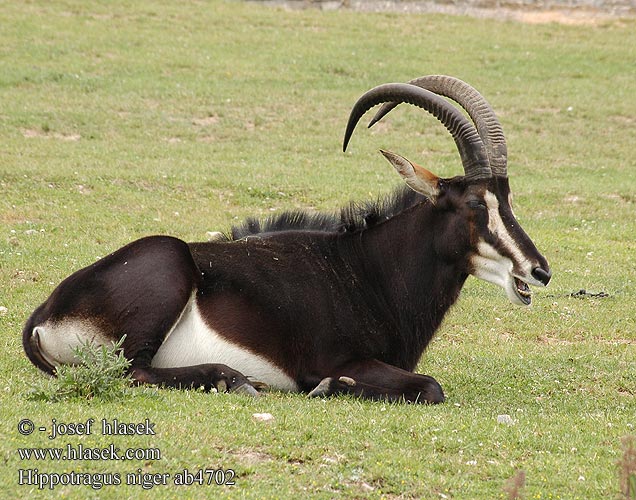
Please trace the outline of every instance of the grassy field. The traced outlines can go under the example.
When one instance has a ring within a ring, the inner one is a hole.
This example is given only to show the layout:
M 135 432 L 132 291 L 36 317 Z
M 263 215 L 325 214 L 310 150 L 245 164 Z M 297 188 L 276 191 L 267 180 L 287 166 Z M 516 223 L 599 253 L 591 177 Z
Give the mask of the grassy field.
M 508 480 L 523 470 L 525 499 L 618 499 L 621 438 L 636 434 L 636 135 L 636 21 L 619 21 L 591 26 L 533 25 L 458 17 L 307 11 L 289 12 L 236 2 L 67 2 L 0 2 L 0 333 L 0 381 L 0 497 L 9 498 L 423 498 L 489 499 L 513 497 L 504 491 Z M 349 109 L 358 96 L 373 85 L 435 73 L 451 74 L 470 82 L 487 97 L 500 116 L 508 139 L 510 176 L 518 218 L 552 265 L 554 277 L 549 289 L 537 291 L 531 309 L 512 306 L 499 288 L 470 279 L 418 368 L 441 381 L 448 403 L 434 407 L 370 403 L 348 398 L 309 400 L 300 395 L 272 393 L 257 400 L 235 395 L 141 389 L 119 402 L 90 401 L 50 403 L 28 401 L 27 392 L 43 378 L 22 353 L 20 331 L 29 314 L 63 277 L 133 239 L 155 233 L 173 234 L 189 241 L 205 239 L 207 231 L 224 230 L 247 215 L 263 215 L 289 208 L 332 210 L 352 199 L 375 198 L 400 182 L 376 150 L 383 147 L 405 155 L 448 177 L 460 173 L 460 161 L 446 130 L 421 111 L 400 108 L 371 133 L 361 127 L 345 155 L 340 145 Z M 80 445 L 85 447 L 154 448 L 162 455 L 127 461 L 21 459 L 17 448 Z M 59 485 L 53 490 L 18 484 L 21 469 L 49 473 L 120 474 L 122 486 Z M 153 422 L 156 436 L 104 436 L 97 425 L 102 421 Z M 234 475 L 235 485 L 173 485 L 184 469 L 193 474 L 204 469 L 224 469 L 212 482 Z M 96 419 L 92 435 L 50 438 L 37 427 L 85 421 Z M 145 490 L 126 475 L 164 473 L 167 482 Z M 20 420 L 31 419 L 37 430 L 27 437 L 17 431 Z M 271 422 L 257 422 L 253 413 L 272 413 Z M 608 296 L 571 295 L 581 289 Z M 498 415 L 510 415 L 508 424 L 498 422 Z

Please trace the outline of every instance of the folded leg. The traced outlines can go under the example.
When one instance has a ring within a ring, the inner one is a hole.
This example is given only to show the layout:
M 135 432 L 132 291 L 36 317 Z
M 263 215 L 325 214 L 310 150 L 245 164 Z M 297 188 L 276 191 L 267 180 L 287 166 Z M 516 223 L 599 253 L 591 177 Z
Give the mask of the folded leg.
M 312 397 L 339 394 L 350 394 L 368 399 L 395 401 L 405 401 L 415 403 L 440 403 L 444 401 L 443 391 L 439 383 L 433 377 L 414 373 L 392 366 L 375 359 L 351 362 L 337 369 L 332 376 L 325 378 L 308 394 Z
M 203 388 L 206 392 L 215 389 L 219 392 L 242 392 L 254 396 L 259 396 L 258 392 L 243 374 L 222 364 L 202 364 L 192 366 L 173 368 L 135 367 L 131 368 L 131 375 L 134 381 L 140 384 L 154 384 L 166 387 L 171 387 L 183 389 L 195 388 Z

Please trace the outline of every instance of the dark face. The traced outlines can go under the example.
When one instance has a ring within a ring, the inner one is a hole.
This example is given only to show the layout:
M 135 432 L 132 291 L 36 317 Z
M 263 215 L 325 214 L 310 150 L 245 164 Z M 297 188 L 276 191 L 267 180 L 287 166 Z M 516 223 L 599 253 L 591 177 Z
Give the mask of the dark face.
M 469 182 L 461 177 L 441 181 L 435 203 L 439 210 L 446 212 L 445 222 L 439 226 L 443 232 L 442 239 L 444 248 L 439 250 L 447 253 L 448 259 L 457 254 L 467 255 L 469 266 L 466 272 L 486 281 L 502 286 L 512 304 L 529 305 L 531 301 L 531 292 L 528 285 L 544 286 L 548 284 L 551 274 L 547 261 L 538 251 L 531 240 L 521 227 L 513 214 L 508 179 L 494 177 L 487 180 Z

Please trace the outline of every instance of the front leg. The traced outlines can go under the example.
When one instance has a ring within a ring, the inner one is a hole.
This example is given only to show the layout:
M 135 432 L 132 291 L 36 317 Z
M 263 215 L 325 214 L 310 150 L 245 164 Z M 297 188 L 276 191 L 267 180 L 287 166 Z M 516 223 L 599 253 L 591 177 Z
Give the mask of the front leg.
M 253 396 L 259 396 L 258 392 L 252 384 L 243 374 L 223 364 L 201 364 L 191 366 L 174 368 L 132 367 L 130 371 L 133 380 L 139 384 L 153 384 L 165 387 L 170 387 L 182 389 L 190 389 L 203 388 L 206 392 L 215 389 L 219 392 L 231 392 L 244 393 Z
M 444 401 L 444 395 L 440 384 L 432 377 L 410 372 L 374 359 L 350 362 L 336 369 L 326 377 L 309 393 L 309 397 L 326 396 L 341 394 L 350 394 L 366 399 L 396 401 L 404 401 L 414 403 L 440 403 Z

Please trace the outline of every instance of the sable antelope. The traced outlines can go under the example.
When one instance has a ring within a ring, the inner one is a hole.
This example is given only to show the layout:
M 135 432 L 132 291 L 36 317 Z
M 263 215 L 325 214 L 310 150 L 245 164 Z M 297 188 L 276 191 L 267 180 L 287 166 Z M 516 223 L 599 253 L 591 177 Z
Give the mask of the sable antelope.
M 124 337 L 123 353 L 131 362 L 131 375 L 136 382 L 178 387 L 201 387 L 257 394 L 255 380 L 281 390 L 306 392 L 315 397 L 347 392 L 364 398 L 436 403 L 445 400 L 441 386 L 430 376 L 413 373 L 421 355 L 470 274 L 502 287 L 513 304 L 530 305 L 530 285 L 547 285 L 552 275 L 548 264 L 513 216 L 507 172 L 506 144 L 501 125 L 489 104 L 474 88 L 456 78 L 429 75 L 404 84 L 383 84 L 363 94 L 353 107 L 345 133 L 344 150 L 360 118 L 375 105 L 385 103 L 371 125 L 400 103 L 409 103 L 430 112 L 448 129 L 458 148 L 465 175 L 445 179 L 394 153 L 381 151 L 408 185 L 379 202 L 349 206 L 334 215 L 288 212 L 261 222 L 251 219 L 222 238 L 204 243 L 186 243 L 173 237 L 155 236 L 139 239 L 66 278 L 32 314 L 23 330 L 23 345 L 29 359 L 39 368 L 54 375 L 56 365 L 76 362 L 72 348 L 87 340 L 101 345 Z M 469 119 L 444 96 L 464 107 Z

